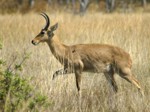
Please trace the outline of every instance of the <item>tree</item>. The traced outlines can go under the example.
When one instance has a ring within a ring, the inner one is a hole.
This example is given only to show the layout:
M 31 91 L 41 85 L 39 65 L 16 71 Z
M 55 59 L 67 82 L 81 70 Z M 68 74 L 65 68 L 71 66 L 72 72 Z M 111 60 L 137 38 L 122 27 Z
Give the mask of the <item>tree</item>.
M 63 4 L 63 0 L 58 0 L 56 1 L 60 4 Z
M 18 0 L 19 5 L 22 5 L 23 1 L 24 0 Z
M 107 12 L 112 12 L 114 10 L 115 4 L 115 0 L 106 0 L 106 6 Z
M 85 13 L 87 8 L 89 4 L 89 0 L 79 0 L 80 4 L 80 13 L 84 14 Z
M 49 5 L 52 3 L 52 0 L 47 0 Z
M 32 8 L 34 6 L 35 2 L 35 0 L 29 0 L 29 6 Z
M 72 11 L 75 12 L 75 6 L 76 0 L 66 0 L 67 7 L 72 6 L 70 7 L 74 10 Z
M 75 11 L 75 6 L 76 0 L 72 0 L 72 6 L 74 13 Z
M 147 4 L 147 0 L 142 0 L 142 5 L 145 7 Z

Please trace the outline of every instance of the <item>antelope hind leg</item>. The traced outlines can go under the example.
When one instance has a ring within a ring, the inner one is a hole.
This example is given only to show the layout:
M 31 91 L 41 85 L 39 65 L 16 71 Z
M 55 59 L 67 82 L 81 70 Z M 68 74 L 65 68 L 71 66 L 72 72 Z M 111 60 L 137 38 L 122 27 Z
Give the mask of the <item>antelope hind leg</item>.
M 124 68 L 126 69 L 121 70 L 121 72 L 120 76 L 129 82 L 136 86 L 140 92 L 143 97 L 144 95 L 144 93 L 142 89 L 141 88 L 140 84 L 137 80 L 133 75 L 131 72 L 132 71 L 128 68 Z

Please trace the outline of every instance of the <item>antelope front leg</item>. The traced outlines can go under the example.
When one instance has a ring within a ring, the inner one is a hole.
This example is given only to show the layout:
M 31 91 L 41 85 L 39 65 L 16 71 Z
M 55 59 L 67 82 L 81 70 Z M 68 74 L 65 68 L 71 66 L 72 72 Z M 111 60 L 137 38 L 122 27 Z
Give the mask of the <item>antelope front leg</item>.
M 81 81 L 81 76 L 83 69 L 83 65 L 80 61 L 79 63 L 75 64 L 75 71 L 76 85 L 79 93 L 80 89 Z
M 53 75 L 52 81 L 53 80 L 59 75 L 62 75 L 72 73 L 69 69 L 65 68 L 67 69 L 61 69 L 56 71 Z

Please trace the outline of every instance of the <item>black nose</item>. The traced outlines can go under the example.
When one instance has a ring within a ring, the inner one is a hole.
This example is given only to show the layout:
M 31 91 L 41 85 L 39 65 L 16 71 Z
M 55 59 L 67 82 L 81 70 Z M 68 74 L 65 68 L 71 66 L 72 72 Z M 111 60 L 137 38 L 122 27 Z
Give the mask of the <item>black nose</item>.
M 32 39 L 31 43 L 34 44 L 34 41 Z

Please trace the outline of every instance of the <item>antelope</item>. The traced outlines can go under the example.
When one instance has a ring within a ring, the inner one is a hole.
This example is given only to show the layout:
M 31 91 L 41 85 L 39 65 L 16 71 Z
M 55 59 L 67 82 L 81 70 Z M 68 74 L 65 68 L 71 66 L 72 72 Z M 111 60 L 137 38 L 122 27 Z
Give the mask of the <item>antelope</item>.
M 60 42 L 59 38 L 55 35 L 54 31 L 58 28 L 58 23 L 50 27 L 50 20 L 47 14 L 43 13 L 40 14 L 45 18 L 46 22 L 46 24 L 42 30 L 40 32 L 32 41 L 32 45 L 37 45 L 42 42 L 43 44 L 43 42 L 47 43 L 50 49 L 50 50 L 56 59 L 62 64 L 64 68 L 56 71 L 53 75 L 53 79 L 55 79 L 55 77 L 59 75 L 63 75 L 73 73 L 75 73 L 76 85 L 78 92 L 80 91 L 81 79 L 82 72 L 100 73 L 104 73 L 104 75 L 108 81 L 112 88 L 115 93 L 119 90 L 118 89 L 114 76 L 115 72 L 116 73 L 122 78 L 126 80 L 136 86 L 142 94 L 142 90 L 140 85 L 138 81 L 133 75 L 131 71 L 132 61 L 129 54 L 122 49 L 118 47 L 110 45 L 104 44 L 78 44 L 69 46 L 64 44 Z

